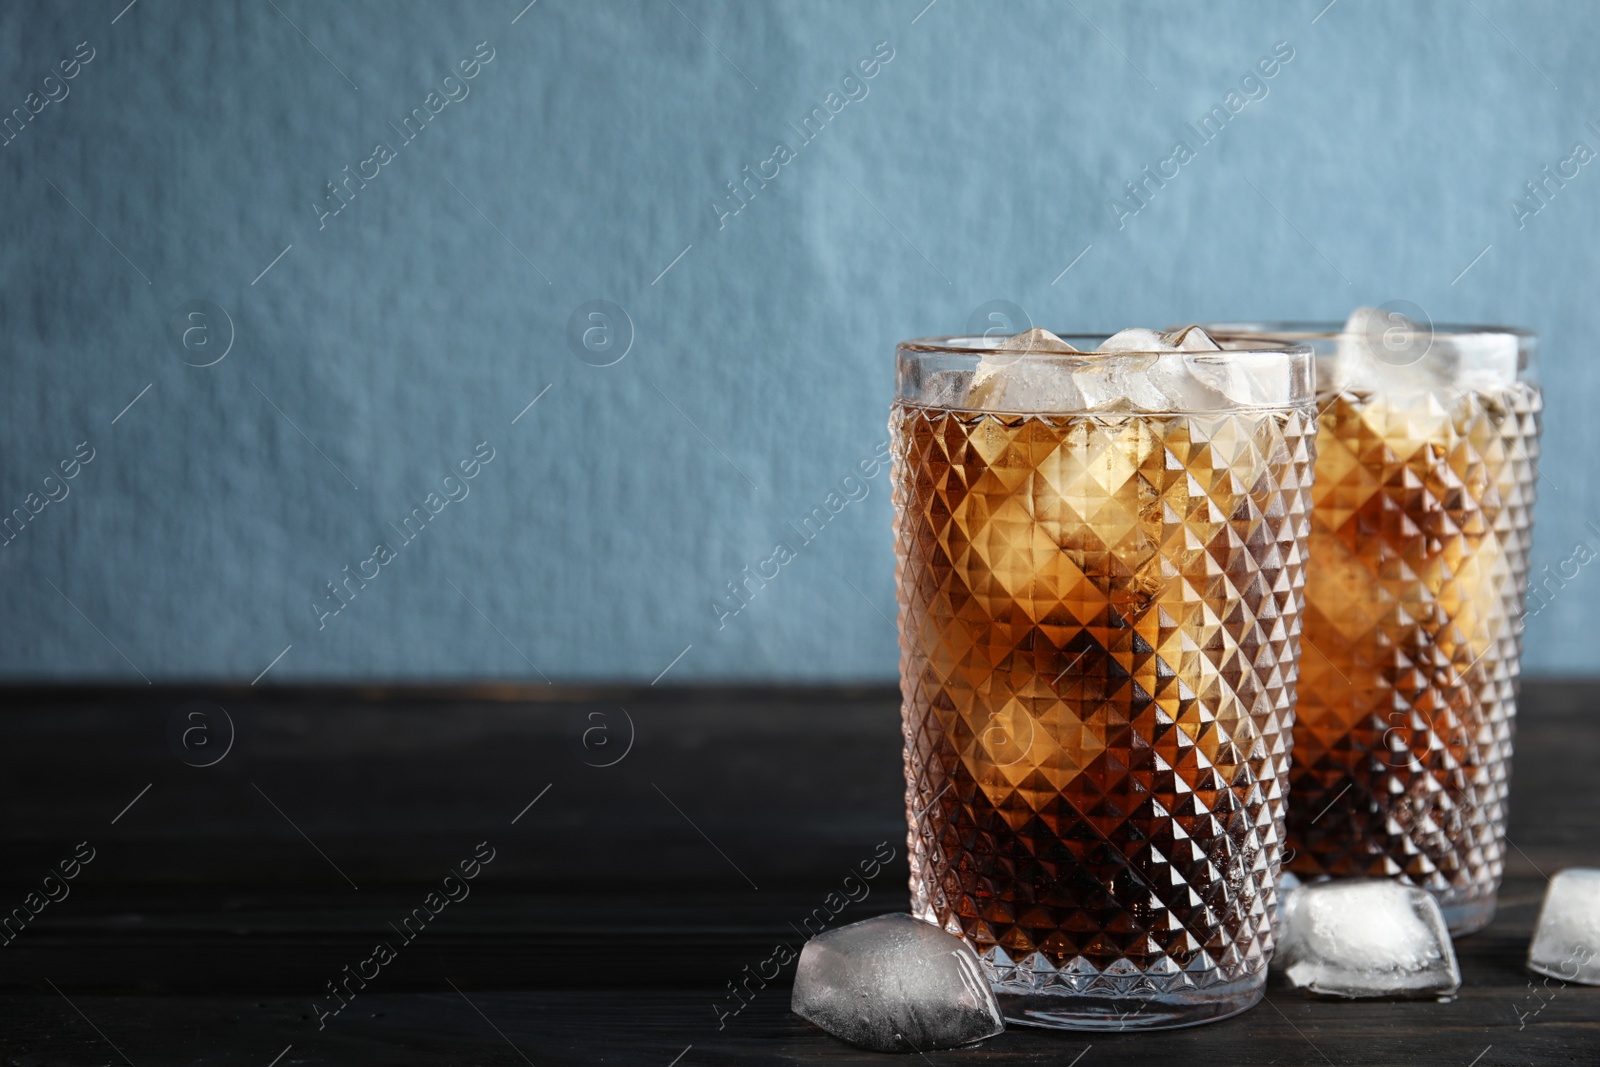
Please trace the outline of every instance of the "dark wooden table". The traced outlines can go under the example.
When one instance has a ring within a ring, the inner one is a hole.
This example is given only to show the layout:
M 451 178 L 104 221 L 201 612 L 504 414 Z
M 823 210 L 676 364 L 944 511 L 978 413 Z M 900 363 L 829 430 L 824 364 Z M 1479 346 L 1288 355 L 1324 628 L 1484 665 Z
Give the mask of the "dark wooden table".
M 24 905 L 51 871 L 87 842 L 95 858 L 0 949 L 0 1063 L 177 1065 L 702 1064 L 880 1062 L 788 1014 L 788 972 L 734 1014 L 727 987 L 822 915 L 834 926 L 907 905 L 897 699 L 891 690 L 510 688 L 463 690 L 4 690 L 2 914 Z M 1218 1025 L 1156 1034 L 1076 1035 L 1015 1029 L 974 1049 L 930 1054 L 929 1062 L 1227 1065 L 1563 1065 L 1600 1063 L 1600 989 L 1535 982 L 1522 963 L 1547 874 L 1568 865 L 1600 865 L 1599 684 L 1543 682 L 1525 687 L 1514 780 L 1510 867 L 1496 922 L 1457 945 L 1466 985 L 1454 1003 L 1319 1003 L 1276 985 L 1258 1009 Z M 831 915 L 847 876 L 887 847 L 896 857 L 868 880 L 868 896 Z M 458 899 L 405 939 L 402 920 L 447 887 Z M 494 856 L 464 888 L 444 876 L 489 849 Z M 354 994 L 335 1016 L 327 987 L 343 980 Z M 370 961 L 380 940 L 395 950 L 381 967 Z M 345 968 L 377 975 L 361 987 Z

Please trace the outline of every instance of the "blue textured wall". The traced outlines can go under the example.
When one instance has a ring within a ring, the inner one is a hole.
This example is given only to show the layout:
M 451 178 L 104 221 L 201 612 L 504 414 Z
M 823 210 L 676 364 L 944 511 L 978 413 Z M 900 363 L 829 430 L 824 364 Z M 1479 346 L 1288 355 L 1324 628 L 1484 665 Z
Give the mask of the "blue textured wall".
M 505 1 L 465 4 L 101 1 L 0 6 L 0 110 L 22 109 L 0 151 L 1 509 L 40 509 L 0 552 L 0 672 L 11 678 L 254 678 L 290 645 L 268 678 L 654 678 L 690 645 L 668 678 L 890 679 L 896 667 L 887 475 L 846 481 L 883 441 L 896 340 L 961 329 L 985 301 L 1012 300 L 1039 323 L 1087 329 L 1224 317 L 1339 317 L 1356 304 L 1406 298 L 1439 320 L 1500 320 L 1540 330 L 1549 398 L 1538 563 L 1569 561 L 1579 538 L 1600 548 L 1595 347 L 1600 166 L 1568 164 L 1569 182 L 1515 211 L 1525 183 L 1600 141 L 1600 8 L 1588 3 L 1228 3 L 788 3 Z M 1538 671 L 1594 670 L 1599 577 L 1584 568 L 1529 626 L 1528 661 Z M 833 492 L 837 514 L 736 616 L 712 606 Z M 1182 138 L 1195 152 L 1136 214 L 1111 202 Z M 1187 128 L 1234 92 L 1238 113 L 1206 144 Z M 337 615 L 326 585 L 348 568 L 376 574 Z M 748 168 L 773 176 L 735 215 L 727 186 Z M 595 300 L 626 309 L 609 337 L 573 314 Z M 409 544 L 394 529 L 433 491 L 439 512 Z M 806 144 L 794 128 L 816 107 L 821 132 Z M 1283 42 L 1273 78 L 1244 81 Z M 428 123 L 408 141 L 400 121 L 415 109 Z M 464 459 L 476 477 L 444 481 Z

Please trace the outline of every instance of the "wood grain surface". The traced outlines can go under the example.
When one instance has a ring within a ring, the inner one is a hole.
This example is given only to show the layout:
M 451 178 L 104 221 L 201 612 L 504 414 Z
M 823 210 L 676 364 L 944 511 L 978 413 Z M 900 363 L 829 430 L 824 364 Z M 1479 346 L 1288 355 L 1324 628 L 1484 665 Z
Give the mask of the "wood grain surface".
M 0 691 L 7 742 L 0 754 L 1 913 L 48 887 L 56 897 L 0 949 L 0 1064 L 52 1064 L 358 1064 L 718 1064 L 882 1061 L 841 1044 L 787 1012 L 787 972 L 736 1013 L 726 987 L 784 942 L 798 947 L 805 931 L 906 907 L 898 696 L 890 689 L 485 689 L 14 689 Z M 1486 1067 L 1600 1064 L 1600 989 L 1540 982 L 1522 964 L 1547 875 L 1567 865 L 1600 866 L 1600 724 L 1593 715 L 1600 683 L 1545 681 L 1525 687 L 1515 761 L 1509 871 L 1494 924 L 1457 944 L 1465 985 L 1453 1003 L 1318 1002 L 1275 984 L 1259 1008 L 1223 1024 L 1158 1034 L 1075 1035 L 1014 1029 L 973 1049 L 928 1054 L 934 1063 L 1405 1065 Z M 334 1016 L 327 985 L 368 959 L 378 940 L 395 946 L 394 958 Z M 487 843 L 494 856 L 426 925 L 402 923 Z M 70 882 L 43 882 L 83 841 L 95 851 Z M 895 859 L 873 867 L 886 842 Z

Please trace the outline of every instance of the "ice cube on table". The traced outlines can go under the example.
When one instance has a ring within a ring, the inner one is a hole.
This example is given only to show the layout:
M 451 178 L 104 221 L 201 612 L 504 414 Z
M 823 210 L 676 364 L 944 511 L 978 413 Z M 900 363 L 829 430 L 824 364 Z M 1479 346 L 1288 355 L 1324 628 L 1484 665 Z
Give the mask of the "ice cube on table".
M 1388 880 L 1353 879 L 1318 882 L 1289 890 L 1280 901 L 1278 943 L 1272 965 L 1294 986 L 1316 994 L 1351 998 L 1366 997 L 1408 998 L 1453 996 L 1460 987 L 1460 973 L 1446 925 L 1435 899 L 1425 890 Z
M 800 954 L 791 1001 L 791 1010 L 847 1043 L 878 1051 L 923 1052 L 972 1044 L 1004 1032 L 1004 1018 L 972 947 L 935 926 L 904 914 L 889 914 L 835 929 L 809 940 Z
M 1026 358 L 1031 354 L 1070 354 L 1078 351 L 1053 333 L 1040 327 L 1005 339 L 993 352 L 984 355 L 974 373 L 966 397 L 965 406 L 971 409 L 1018 412 L 1076 412 L 1086 407 L 1085 398 L 1075 384 L 1071 366 L 1054 360 Z
M 1528 958 L 1528 967 L 1538 973 L 1581 984 L 1600 985 L 1600 869 L 1570 868 L 1557 873 L 1548 884 Z

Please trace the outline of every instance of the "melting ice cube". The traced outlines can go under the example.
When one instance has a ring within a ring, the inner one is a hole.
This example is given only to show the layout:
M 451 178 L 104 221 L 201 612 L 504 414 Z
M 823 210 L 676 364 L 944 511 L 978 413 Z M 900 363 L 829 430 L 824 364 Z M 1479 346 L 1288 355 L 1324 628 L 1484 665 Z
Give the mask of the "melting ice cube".
M 1454 368 L 1444 349 L 1434 351 L 1432 326 L 1419 323 L 1398 311 L 1371 307 L 1359 307 L 1348 317 L 1338 341 L 1334 384 L 1338 389 L 1424 391 L 1450 386 Z
M 1220 357 L 1221 347 L 1199 326 L 1188 326 L 1161 333 L 1147 328 L 1129 328 L 1110 336 L 1082 360 L 1025 359 L 1030 353 L 1075 353 L 1075 349 L 1047 330 L 1035 329 L 1011 338 L 980 362 L 968 391 L 966 406 L 981 410 L 1025 412 L 1201 412 L 1226 410 L 1240 404 L 1259 403 L 1261 397 L 1273 393 L 1253 381 L 1239 359 Z
M 1168 331 L 1161 336 L 1170 345 L 1182 351 L 1221 351 L 1220 347 L 1203 328 L 1197 325 L 1191 325 Z
M 999 350 L 1009 352 L 1031 352 L 1072 353 L 1078 351 L 1070 344 L 1049 330 L 1037 327 L 1007 338 L 998 346 Z
M 1570 982 L 1600 986 L 1600 869 L 1570 868 L 1555 875 L 1547 888 L 1534 937 L 1529 949 L 1528 966 L 1533 971 Z
M 1224 410 L 1238 403 L 1251 403 L 1254 390 L 1235 360 L 1207 357 L 1202 353 L 1221 352 L 1220 346 L 1199 326 L 1187 326 L 1161 333 L 1143 328 L 1124 329 L 1103 342 L 1097 351 L 1116 353 L 1155 353 L 1147 359 L 1128 358 L 1112 360 L 1079 372 L 1080 386 L 1103 404 L 1152 411 L 1198 412 Z
M 980 360 L 967 394 L 966 406 L 972 409 L 1019 412 L 1071 412 L 1084 410 L 1086 400 L 1075 384 L 1071 367 L 1061 361 L 1025 358 L 1032 353 L 1069 354 L 1078 350 L 1047 329 L 1035 328 L 1009 338 Z
M 1097 348 L 1097 352 L 1155 352 L 1175 349 L 1176 345 L 1166 339 L 1156 331 L 1144 328 L 1129 328 L 1120 331 L 1103 341 Z
M 1495 390 L 1512 384 L 1518 376 L 1520 355 L 1517 337 L 1507 332 L 1492 330 L 1435 332 L 1430 322 L 1419 322 L 1390 307 L 1356 309 L 1346 322 L 1338 342 L 1333 384 L 1337 389 L 1410 393 L 1446 390 Z
M 1151 369 L 1160 357 L 1152 354 L 1173 349 L 1157 332 L 1142 328 L 1129 328 L 1109 337 L 1097 347 L 1096 352 L 1116 354 L 1118 358 L 1093 360 L 1077 369 L 1074 377 L 1090 406 L 1097 410 L 1127 410 L 1164 411 L 1172 406 L 1169 398 L 1153 383 Z
M 1145 328 L 1130 328 L 1122 330 L 1103 341 L 1095 351 L 1104 352 L 1221 351 L 1220 347 L 1203 328 L 1197 325 L 1188 325 L 1161 332 Z
M 806 943 L 798 963 L 790 1009 L 847 1043 L 878 1051 L 919 1052 L 969 1045 L 1003 1032 L 1004 1018 L 972 948 L 959 938 L 905 914 L 888 914 L 823 933 Z
M 1282 899 L 1279 912 L 1279 942 L 1273 962 L 1294 986 L 1318 994 L 1346 997 L 1451 997 L 1460 987 L 1460 974 L 1446 925 L 1435 899 L 1426 891 L 1391 880 L 1359 880 L 1324 881 L 1291 889 Z

